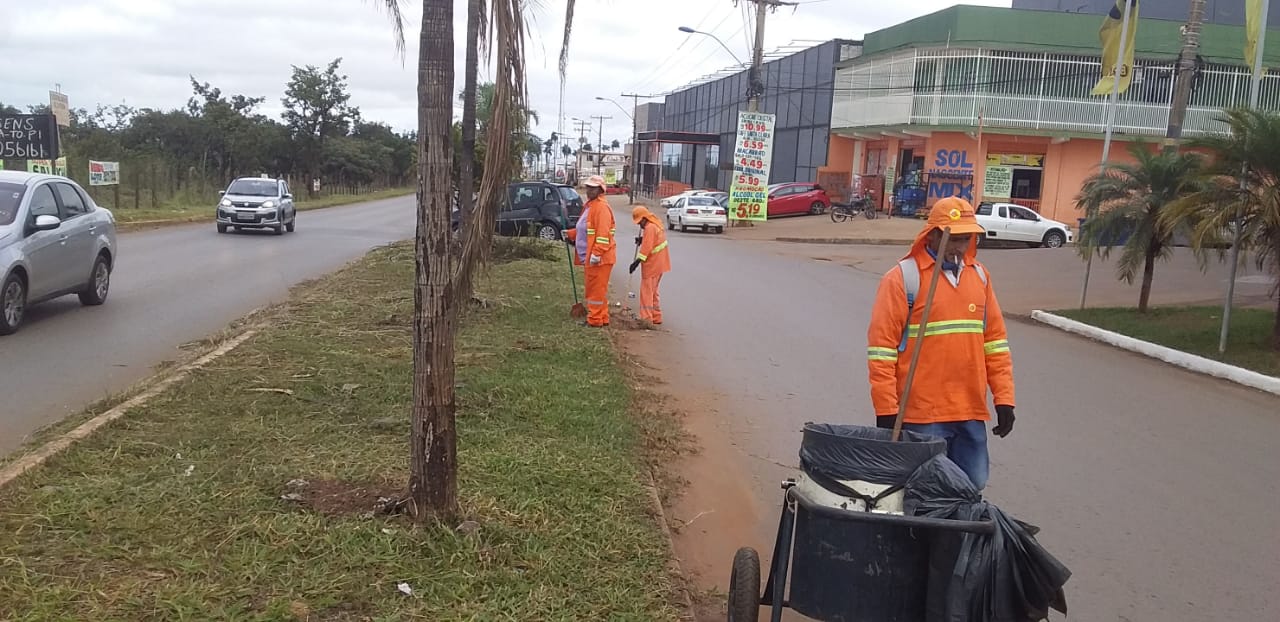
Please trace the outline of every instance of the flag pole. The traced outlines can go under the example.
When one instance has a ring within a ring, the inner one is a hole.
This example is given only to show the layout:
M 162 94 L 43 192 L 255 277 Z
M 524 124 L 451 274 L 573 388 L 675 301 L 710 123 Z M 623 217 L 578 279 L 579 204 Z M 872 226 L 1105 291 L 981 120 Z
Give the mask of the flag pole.
M 1236 278 L 1237 274 L 1242 236 L 1243 223 L 1237 206 L 1237 217 L 1234 223 L 1233 242 L 1229 252 L 1229 261 L 1227 285 L 1223 310 L 1218 351 L 1225 354 L 1228 338 Z M 1261 5 L 1261 12 L 1258 25 L 1258 33 L 1252 61 L 1252 69 L 1249 102 L 1250 109 L 1258 110 L 1261 83 L 1265 75 L 1263 67 L 1263 55 L 1269 15 L 1270 0 L 1262 0 Z M 1247 168 L 1242 167 L 1241 182 L 1241 191 L 1247 190 Z
M 1101 158 L 1100 167 L 1104 169 L 1108 162 L 1114 130 L 1115 118 L 1120 88 L 1121 70 L 1124 63 L 1129 23 L 1131 14 L 1131 8 L 1136 0 L 1127 0 L 1124 5 L 1118 49 L 1113 69 L 1113 79 L 1112 92 L 1109 99 L 1103 149 Z M 1088 287 L 1094 253 L 1094 248 L 1089 248 L 1087 258 L 1080 299 L 1080 309 L 1084 309 L 1086 305 Z M 1086 218 L 1092 215 L 1086 213 Z

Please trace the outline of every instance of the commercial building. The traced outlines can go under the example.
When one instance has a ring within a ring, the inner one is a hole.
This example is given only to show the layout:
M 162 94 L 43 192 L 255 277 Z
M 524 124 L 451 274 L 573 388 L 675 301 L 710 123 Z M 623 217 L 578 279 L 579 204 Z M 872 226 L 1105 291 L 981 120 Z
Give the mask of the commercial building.
M 691 187 L 727 190 L 732 176 L 732 157 L 738 111 L 747 109 L 748 70 L 739 67 L 717 74 L 667 95 L 661 104 L 653 103 L 642 106 L 636 120 L 641 144 L 641 187 L 665 197 Z M 832 88 L 838 63 L 857 56 L 861 42 L 846 40 L 831 40 L 811 46 L 791 45 L 770 54 L 760 73 L 764 88 L 760 110 L 776 116 L 770 182 L 807 181 L 818 179 L 827 165 L 827 140 L 831 132 Z
M 1107 116 L 1107 98 L 1090 95 L 1101 73 L 1098 33 L 1100 15 L 983 7 L 957 6 L 866 35 L 861 54 L 840 64 L 836 76 L 828 168 L 850 172 L 849 184 L 871 190 L 884 207 L 890 193 L 928 206 L 941 197 L 960 196 L 973 200 L 1007 200 L 1026 205 L 1053 219 L 1076 221 L 1075 198 L 1084 180 L 1098 168 Z M 1137 32 L 1135 69 L 1131 87 L 1119 99 L 1112 159 L 1128 159 L 1126 140 L 1160 141 L 1167 128 L 1182 21 L 1149 19 L 1145 2 Z M 1239 25 L 1205 24 L 1202 30 L 1199 67 L 1184 127 L 1184 137 L 1226 131 L 1219 118 L 1223 109 L 1247 104 L 1250 76 L 1243 59 L 1244 31 Z M 1280 111 L 1280 74 L 1273 71 L 1264 78 L 1260 107 Z M 1264 55 L 1267 66 L 1280 64 L 1280 32 L 1270 31 Z
M 1116 0 L 1012 0 L 1012 8 L 1062 12 L 1093 14 L 1099 16 L 1106 15 L 1116 4 Z M 1204 23 L 1240 26 L 1244 24 L 1246 0 L 1205 0 Z M 1152 1 L 1148 0 L 1140 3 L 1142 17 L 1157 19 L 1181 21 L 1186 19 L 1188 14 L 1188 2 Z M 1280 0 L 1267 0 L 1270 2 L 1269 27 L 1280 27 Z

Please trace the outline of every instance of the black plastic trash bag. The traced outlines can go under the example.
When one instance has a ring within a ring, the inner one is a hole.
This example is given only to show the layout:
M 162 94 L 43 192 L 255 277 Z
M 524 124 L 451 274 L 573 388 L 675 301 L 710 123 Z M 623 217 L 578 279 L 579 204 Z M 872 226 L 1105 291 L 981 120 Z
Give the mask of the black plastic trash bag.
M 807 474 L 835 480 L 858 480 L 883 485 L 904 485 L 909 477 L 923 464 L 946 451 L 946 440 L 903 430 L 899 442 L 891 441 L 891 430 L 874 427 L 809 423 L 804 427 L 800 455 L 801 467 Z
M 1031 533 L 1039 530 L 1012 518 L 995 506 L 985 501 L 964 472 L 945 456 L 937 456 L 920 467 L 906 482 L 904 504 L 907 514 L 937 518 L 972 521 L 992 520 L 997 524 L 993 535 L 964 534 L 938 531 L 932 534 L 926 622 L 1030 622 L 1046 619 L 1050 608 L 1066 614 L 1067 606 L 1063 587 L 1071 575 L 1070 571 L 1039 544 Z

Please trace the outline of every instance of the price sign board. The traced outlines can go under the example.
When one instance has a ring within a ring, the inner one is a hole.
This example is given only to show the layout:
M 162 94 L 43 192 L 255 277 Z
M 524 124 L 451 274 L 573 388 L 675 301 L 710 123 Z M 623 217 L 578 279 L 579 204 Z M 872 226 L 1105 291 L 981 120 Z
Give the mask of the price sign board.
M 728 217 L 733 220 L 762 221 L 767 219 L 768 188 L 775 117 L 770 114 L 739 111 L 734 156 L 734 174 L 730 187 L 728 205 Z
M 0 114 L 0 159 L 33 160 L 52 160 L 58 157 L 58 136 L 56 120 L 52 114 L 39 115 L 23 114 Z

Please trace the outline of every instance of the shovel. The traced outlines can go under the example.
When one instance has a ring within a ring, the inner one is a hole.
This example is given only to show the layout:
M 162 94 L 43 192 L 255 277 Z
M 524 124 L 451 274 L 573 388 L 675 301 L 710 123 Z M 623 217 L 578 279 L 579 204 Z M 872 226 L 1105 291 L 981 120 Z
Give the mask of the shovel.
M 893 425 L 891 440 L 895 442 L 899 440 L 902 428 L 903 421 L 924 341 L 924 337 L 940 274 L 942 270 L 943 259 L 942 254 L 945 250 L 950 238 L 951 232 L 950 227 L 945 227 L 942 232 L 938 255 L 934 265 L 927 294 L 921 314 L 920 322 L 917 330 L 915 345 L 905 381 L 897 415 Z

